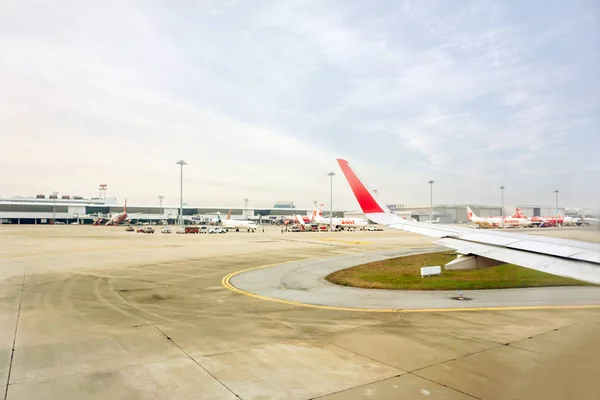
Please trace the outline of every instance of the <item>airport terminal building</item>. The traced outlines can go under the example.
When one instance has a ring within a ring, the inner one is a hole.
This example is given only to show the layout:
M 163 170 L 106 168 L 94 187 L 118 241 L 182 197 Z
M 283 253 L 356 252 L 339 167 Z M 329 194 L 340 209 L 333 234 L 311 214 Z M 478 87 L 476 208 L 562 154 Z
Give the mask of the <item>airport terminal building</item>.
M 0 198 L 0 223 L 7 224 L 46 224 L 63 223 L 68 224 L 76 222 L 80 224 L 92 224 L 95 218 L 123 212 L 123 205 L 119 205 L 114 198 L 87 198 L 65 196 L 48 198 L 39 196 L 31 197 Z M 305 215 L 312 213 L 312 209 L 294 208 L 276 204 L 272 208 L 242 207 L 217 207 L 207 206 L 199 207 L 184 205 L 183 210 L 184 222 L 189 223 L 205 223 L 217 217 L 218 212 L 223 218 L 231 211 L 231 219 L 246 219 L 265 224 L 273 224 L 280 223 L 284 216 L 295 215 Z M 178 206 L 162 206 L 128 205 L 127 211 L 133 223 L 158 223 L 164 221 L 171 224 L 178 221 L 180 210 Z M 343 217 L 343 211 L 334 211 L 334 217 Z
M 68 223 L 92 224 L 95 218 L 104 217 L 123 212 L 123 205 L 117 204 L 116 198 L 84 198 L 76 196 L 39 196 L 33 197 L 0 197 L 0 224 L 39 224 Z M 223 218 L 231 211 L 231 219 L 252 220 L 258 223 L 269 224 L 282 223 L 284 216 L 312 214 L 312 208 L 296 208 L 292 202 L 278 202 L 272 207 L 246 207 L 195 206 L 183 205 L 184 221 L 189 224 L 194 223 L 198 224 L 207 223 L 216 218 L 219 212 Z M 502 207 L 498 205 L 460 204 L 439 204 L 433 206 L 433 220 L 439 219 L 440 224 L 468 223 L 467 205 L 480 217 L 492 217 L 502 215 Z M 179 206 L 128 205 L 127 211 L 133 223 L 156 223 L 165 222 L 172 224 L 179 220 Z M 388 206 L 392 212 L 405 218 L 411 218 L 423 222 L 431 219 L 431 206 L 412 206 L 393 204 Z M 573 209 L 540 205 L 524 205 L 516 207 L 523 209 L 524 214 L 529 217 L 540 216 L 570 215 Z M 367 218 L 360 210 L 334 210 L 334 217 Z M 514 211 L 505 211 L 505 216 L 511 216 Z M 323 213 L 328 216 L 328 210 Z

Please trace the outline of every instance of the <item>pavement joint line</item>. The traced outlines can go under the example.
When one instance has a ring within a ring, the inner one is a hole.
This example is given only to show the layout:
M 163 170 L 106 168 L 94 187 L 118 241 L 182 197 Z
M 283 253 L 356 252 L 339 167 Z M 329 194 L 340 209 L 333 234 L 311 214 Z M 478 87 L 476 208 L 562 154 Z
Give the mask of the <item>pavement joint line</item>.
M 405 372 L 405 373 L 391 377 L 385 378 L 371 382 L 359 385 L 322 395 L 315 397 L 309 399 L 312 400 L 316 400 L 328 396 L 341 393 L 358 388 L 396 378 L 401 377 L 405 375 L 411 375 L 416 377 L 446 388 L 474 399 L 477 400 L 483 400 L 480 398 L 475 396 L 442 383 L 432 380 L 428 378 L 417 375 L 410 372 Z
M 23 274 L 23 279 L 20 296 L 19 305 L 16 321 L 11 354 L 9 366 L 5 391 L 4 396 L 4 400 L 7 400 L 8 396 L 8 392 L 9 388 L 13 362 L 14 358 L 15 348 L 18 329 L 21 311 L 22 306 L 22 302 L 25 284 L 27 275 L 26 269 Z
M 470 338 L 488 342 L 505 346 L 515 347 L 514 345 L 549 333 L 555 331 L 575 325 L 576 324 L 567 324 L 569 325 L 562 326 L 558 328 L 545 328 L 549 330 L 543 332 L 532 335 L 522 339 L 517 340 L 510 342 L 498 342 L 494 340 L 480 338 L 480 337 L 465 334 L 461 332 L 458 332 L 452 329 L 445 329 L 444 331 L 455 334 L 463 336 Z M 516 348 L 533 352 L 537 354 L 543 354 L 532 350 L 516 347 Z M 561 344 L 557 342 L 553 342 L 553 343 Z
M 292 263 L 327 258 L 340 257 L 340 255 L 332 255 L 332 256 L 298 259 L 284 262 L 253 267 L 230 273 L 224 276 L 221 283 L 226 288 L 236 293 L 248 296 L 253 298 L 296 306 L 337 311 L 369 312 L 376 313 L 444 313 L 472 311 L 506 311 L 529 310 L 545 310 L 568 309 L 600 309 L 600 305 L 559 305 L 537 306 L 509 306 L 487 307 L 467 307 L 445 308 L 402 309 L 386 309 L 358 308 L 335 306 L 329 306 L 298 302 L 289 300 L 281 299 L 260 295 L 243 290 L 236 287 L 230 282 L 232 278 L 239 274 L 259 269 L 278 266 Z M 380 289 L 370 289 L 374 291 Z
M 398 376 L 407 373 L 409 373 L 409 371 L 403 369 L 385 362 L 363 354 L 359 353 L 356 351 L 349 349 L 337 344 L 328 341 L 322 338 L 316 338 L 322 342 L 338 348 L 356 355 L 370 360 L 375 362 L 379 364 L 385 365 L 401 373 L 395 376 Z
M 424 367 L 409 371 L 408 373 L 431 381 L 462 393 L 468 395 L 468 394 L 461 391 L 445 385 L 441 383 L 433 381 L 429 379 L 418 374 L 420 372 L 426 369 L 434 367 L 459 360 L 465 358 L 477 355 L 504 347 L 509 347 L 516 350 L 522 351 L 526 351 L 534 353 L 539 355 L 543 355 L 543 353 L 536 352 L 528 349 L 524 349 L 519 347 L 511 346 L 513 343 L 517 343 L 527 339 L 522 339 L 514 342 L 510 342 L 502 344 L 486 349 L 461 356 L 434 364 Z M 557 330 L 562 328 L 555 329 L 553 327 L 550 331 L 544 332 L 537 335 L 531 336 L 534 337 L 543 335 L 549 332 Z M 470 396 L 476 398 L 478 397 Z
M 407 374 L 412 375 L 425 380 L 441 386 L 456 392 L 477 400 L 482 400 L 482 398 L 478 397 L 475 396 L 458 389 L 449 386 L 440 382 L 437 382 L 431 379 L 419 375 L 413 374 L 411 371 Z
M 527 351 L 535 354 L 542 355 L 544 354 L 535 351 L 518 347 L 512 346 L 512 344 L 521 342 L 529 339 L 529 337 L 526 339 L 522 339 L 514 342 L 510 342 L 496 346 L 476 352 L 468 354 L 425 367 L 424 367 L 410 371 L 408 373 L 435 383 L 456 391 L 474 398 L 480 400 L 480 398 L 473 396 L 459 390 L 446 385 L 439 382 L 437 382 L 418 374 L 422 370 L 441 365 L 451 362 L 459 360 L 465 358 L 477 355 L 500 348 L 505 347 L 509 347 L 516 350 L 523 351 Z M 533 336 L 531 338 L 543 335 L 548 333 L 554 331 L 567 327 L 572 326 L 572 324 L 557 329 L 553 328 L 549 331 L 544 332 Z
M 549 333 L 561 330 L 565 328 L 568 328 L 572 326 L 575 326 L 577 324 L 572 323 L 558 328 L 551 328 L 548 330 L 544 332 L 530 336 L 526 338 L 518 340 L 508 343 L 508 345 L 521 350 L 527 350 L 531 351 L 533 350 L 525 349 L 520 347 L 514 346 L 512 345 L 518 344 L 527 340 L 531 340 L 531 339 L 540 337 Z M 543 338 L 542 339 L 557 345 L 559 345 L 563 346 L 564 344 L 562 343 L 547 339 Z
M 241 400 L 241 397 L 203 366 L 195 359 L 180 346 L 170 337 L 158 327 L 158 325 L 148 318 L 144 312 L 139 309 L 122 295 L 122 294 L 113 289 L 113 291 L 118 295 L 128 304 L 134 309 L 145 319 L 161 334 L 170 342 L 175 346 L 186 356 L 194 363 L 197 365 L 209 375 L 217 382 L 218 382 L 227 390 L 235 396 Z
M 397 375 L 376 380 L 362 384 L 339 390 L 325 394 L 314 397 L 309 398 L 309 400 L 315 400 L 320 399 L 324 397 L 333 395 L 341 393 L 358 388 L 373 384 L 400 377 L 408 374 L 410 373 L 405 372 L 404 373 Z
M 415 374 L 426 369 L 438 366 L 465 358 L 477 355 L 493 350 L 507 346 L 504 344 L 497 344 L 489 348 L 480 350 L 475 352 L 469 353 L 450 359 L 438 362 L 427 366 L 414 369 L 406 372 L 419 376 L 419 375 Z

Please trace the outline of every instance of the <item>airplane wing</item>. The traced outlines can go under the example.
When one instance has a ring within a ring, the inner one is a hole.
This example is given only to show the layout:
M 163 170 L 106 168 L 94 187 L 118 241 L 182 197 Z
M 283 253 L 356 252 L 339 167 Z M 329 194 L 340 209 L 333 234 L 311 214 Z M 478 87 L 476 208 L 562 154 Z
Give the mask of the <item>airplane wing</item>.
M 371 191 L 366 187 L 346 160 L 338 159 L 339 164 L 362 210 L 369 219 L 377 223 L 393 228 L 437 238 L 434 243 L 451 248 L 465 257 L 460 257 L 447 265 L 446 269 L 471 269 L 510 263 L 556 275 L 571 278 L 600 285 L 600 245 L 595 243 L 548 237 L 502 232 L 475 231 L 471 229 L 440 224 L 428 224 L 406 220 L 394 214 L 384 205 L 377 202 Z

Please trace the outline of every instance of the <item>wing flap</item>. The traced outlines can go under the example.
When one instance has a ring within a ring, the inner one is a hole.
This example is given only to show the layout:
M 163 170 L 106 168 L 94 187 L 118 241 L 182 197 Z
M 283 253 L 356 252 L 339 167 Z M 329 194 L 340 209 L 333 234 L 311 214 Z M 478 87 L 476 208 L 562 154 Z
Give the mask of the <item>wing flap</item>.
M 589 252 L 582 252 L 582 249 L 577 247 L 561 245 L 553 243 L 545 243 L 540 241 L 524 240 L 520 240 L 507 246 L 508 247 L 519 250 L 524 250 L 539 253 L 551 254 L 560 257 L 580 259 L 579 254 L 589 254 Z M 595 262 L 599 262 L 596 258 Z
M 508 248 L 499 247 L 478 243 L 466 242 L 462 240 L 450 238 L 445 238 L 435 241 L 435 243 L 451 248 L 464 255 L 476 255 L 518 265 L 543 272 L 597 284 L 600 284 L 600 268 L 590 263 L 574 260 L 560 258 L 544 254 L 534 253 Z

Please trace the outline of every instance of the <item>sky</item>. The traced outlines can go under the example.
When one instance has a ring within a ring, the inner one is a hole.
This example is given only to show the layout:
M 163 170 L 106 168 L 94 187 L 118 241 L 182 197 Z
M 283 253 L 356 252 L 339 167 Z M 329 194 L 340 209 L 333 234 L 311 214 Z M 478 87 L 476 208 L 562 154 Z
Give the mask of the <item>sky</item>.
M 277 201 L 294 201 L 298 207 L 310 207 L 315 200 L 328 204 L 330 183 L 327 173 L 333 170 L 333 208 L 354 209 L 358 206 L 335 160 L 346 157 L 386 204 L 428 205 L 432 179 L 434 203 L 500 204 L 500 186 L 505 186 L 505 204 L 554 204 L 557 189 L 562 206 L 596 206 L 600 205 L 600 3 L 593 0 L 559 1 L 413 1 L 375 0 L 165 1 L 145 0 L 90 2 L 64 0 L 57 2 L 0 0 L 0 197 L 54 192 L 96 197 L 99 183 L 108 184 L 107 196 L 134 204 L 158 204 L 161 194 L 166 205 L 179 203 L 180 168 L 175 162 L 184 158 L 184 201 L 191 205 L 243 206 L 243 198 L 249 198 L 249 206 L 271 206 Z

